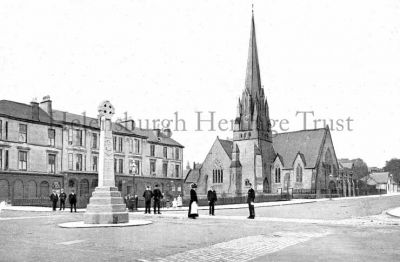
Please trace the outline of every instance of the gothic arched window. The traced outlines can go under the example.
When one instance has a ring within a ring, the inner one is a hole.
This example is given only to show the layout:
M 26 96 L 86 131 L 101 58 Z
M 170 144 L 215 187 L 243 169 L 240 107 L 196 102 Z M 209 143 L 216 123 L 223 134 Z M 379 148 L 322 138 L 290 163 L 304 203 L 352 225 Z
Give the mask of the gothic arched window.
M 280 167 L 276 167 L 275 170 L 275 183 L 280 183 L 281 181 L 281 171 Z
M 302 182 L 303 171 L 301 166 L 300 165 L 299 163 L 296 169 L 296 182 Z
M 213 170 L 213 183 L 223 183 L 223 170 L 221 169 L 216 169 L 218 170 Z
M 325 169 L 326 175 L 330 175 L 332 174 L 332 170 L 333 160 L 332 155 L 330 149 L 328 149 L 325 154 Z

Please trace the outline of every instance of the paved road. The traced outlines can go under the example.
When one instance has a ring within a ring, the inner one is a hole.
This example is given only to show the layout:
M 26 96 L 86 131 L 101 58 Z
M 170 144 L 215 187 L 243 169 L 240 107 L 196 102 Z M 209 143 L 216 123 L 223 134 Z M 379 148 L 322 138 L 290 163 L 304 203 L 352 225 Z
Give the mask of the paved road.
M 15 212 L 8 211 L 0 214 L 0 261 L 108 261 L 112 259 L 118 261 L 345 261 L 396 261 L 400 254 L 398 247 L 400 240 L 400 219 L 380 214 L 382 209 L 373 206 L 391 207 L 399 198 L 390 198 L 366 199 L 367 212 L 358 208 L 360 200 L 323 202 L 284 207 L 272 207 L 275 211 L 294 221 L 276 219 L 271 222 L 267 216 L 258 220 L 234 219 L 247 210 L 229 210 L 229 216 L 220 216 L 214 217 L 202 216 L 196 220 L 189 220 L 183 216 L 171 217 L 146 216 L 139 214 L 132 214 L 132 218 L 144 217 L 153 220 L 154 224 L 140 227 L 122 228 L 66 229 L 57 227 L 59 223 L 82 220 L 82 214 L 65 212 L 45 213 Z M 366 224 L 359 223 L 359 219 L 346 219 L 347 223 L 298 223 L 295 219 L 314 218 L 323 221 L 332 217 L 325 211 L 319 212 L 328 215 L 314 214 L 325 202 L 333 215 L 342 218 L 367 214 L 362 220 L 370 223 Z M 289 207 L 293 209 L 291 218 L 285 209 Z M 257 210 L 259 218 L 263 211 L 268 216 L 270 211 Z
M 362 216 L 366 216 L 379 214 L 388 209 L 398 207 L 400 206 L 400 195 L 363 198 L 343 199 L 336 199 L 319 202 L 295 205 L 264 207 L 260 207 L 256 208 L 256 216 L 263 217 L 296 218 L 309 219 L 330 219 L 334 220 Z M 248 216 L 248 210 L 246 209 L 235 210 L 229 209 L 224 210 L 217 210 L 217 214 L 222 215 L 237 215 Z M 207 211 L 202 210 L 199 214 L 208 215 Z

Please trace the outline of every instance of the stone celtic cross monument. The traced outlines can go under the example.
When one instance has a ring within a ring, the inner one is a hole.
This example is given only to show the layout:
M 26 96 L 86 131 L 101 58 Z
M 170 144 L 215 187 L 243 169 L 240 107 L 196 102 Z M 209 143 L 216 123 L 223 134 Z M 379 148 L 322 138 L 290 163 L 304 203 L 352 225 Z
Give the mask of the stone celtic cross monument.
M 98 185 L 93 193 L 84 216 L 84 224 L 108 224 L 125 223 L 129 222 L 129 216 L 126 207 L 119 191 L 115 186 L 114 163 L 112 127 L 112 117 L 114 114 L 114 108 L 109 101 L 104 101 L 98 106 L 100 131 L 100 143 L 99 160 Z

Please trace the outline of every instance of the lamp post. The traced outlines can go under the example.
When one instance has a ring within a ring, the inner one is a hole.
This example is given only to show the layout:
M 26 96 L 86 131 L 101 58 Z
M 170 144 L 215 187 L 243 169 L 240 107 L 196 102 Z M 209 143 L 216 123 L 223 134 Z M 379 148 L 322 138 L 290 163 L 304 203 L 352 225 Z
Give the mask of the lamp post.
M 332 190 L 329 182 L 329 188 L 330 196 L 330 200 L 332 200 Z M 331 181 L 333 177 L 333 175 L 331 174 L 329 175 L 330 181 Z
M 134 161 L 130 164 L 130 165 L 132 172 L 132 183 L 133 181 L 132 188 L 132 193 L 134 198 L 135 204 L 134 210 L 137 210 L 137 199 L 135 187 L 135 178 L 137 170 L 137 167 Z

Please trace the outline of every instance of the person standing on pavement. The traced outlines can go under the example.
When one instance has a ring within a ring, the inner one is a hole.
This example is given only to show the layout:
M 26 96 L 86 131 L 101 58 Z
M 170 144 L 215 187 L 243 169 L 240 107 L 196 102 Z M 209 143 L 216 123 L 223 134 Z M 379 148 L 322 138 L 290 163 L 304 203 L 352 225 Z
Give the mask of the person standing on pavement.
M 189 218 L 196 219 L 197 216 L 198 218 L 198 200 L 196 191 L 197 185 L 198 184 L 193 183 L 191 186 L 190 195 L 190 199 L 188 215 Z
M 250 212 L 248 219 L 254 219 L 255 217 L 254 200 L 255 202 L 255 192 L 253 188 L 251 183 L 249 184 L 250 188 L 248 191 L 247 201 L 249 208 L 249 214 Z
M 52 205 L 53 211 L 56 211 L 58 200 L 59 198 L 55 190 L 53 190 L 51 195 L 50 196 L 50 200 L 52 201 Z
M 68 197 L 68 198 L 70 205 L 70 211 L 73 212 L 73 207 L 74 209 L 74 211 L 77 212 L 76 209 L 77 198 L 75 193 L 74 190 L 72 190 Z
M 153 196 L 153 194 L 150 188 L 150 186 L 147 186 L 145 191 L 144 191 L 143 195 L 145 202 L 145 214 L 151 214 L 151 200 Z
M 211 187 L 207 194 L 207 198 L 209 203 L 209 215 L 213 215 L 214 217 L 215 207 L 215 203 L 217 200 L 217 194 L 213 186 L 211 186 Z
M 158 189 L 158 184 L 156 184 L 155 187 L 154 191 L 153 189 L 154 206 L 154 214 L 156 214 L 156 207 L 158 210 L 158 214 L 161 214 L 160 209 L 161 204 L 161 200 L 163 197 L 163 196 L 159 188 Z
M 178 207 L 182 207 L 182 203 L 183 205 L 182 200 L 182 199 L 181 195 L 178 195 L 177 201 L 177 205 Z
M 65 210 L 65 203 L 67 196 L 65 192 L 64 193 L 64 189 L 61 189 L 61 192 L 59 196 L 60 204 L 60 209 L 58 210 Z

